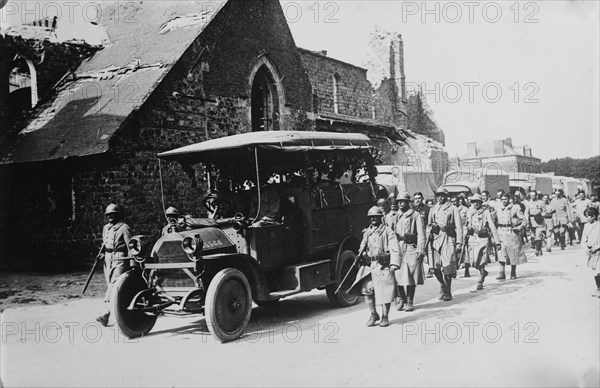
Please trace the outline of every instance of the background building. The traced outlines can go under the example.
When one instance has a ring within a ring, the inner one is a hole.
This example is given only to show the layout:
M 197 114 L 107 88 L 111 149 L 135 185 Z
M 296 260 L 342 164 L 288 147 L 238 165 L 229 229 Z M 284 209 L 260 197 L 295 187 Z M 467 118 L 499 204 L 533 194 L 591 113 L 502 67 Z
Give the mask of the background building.
M 474 142 L 467 143 L 467 153 L 459 158 L 457 162 L 460 167 L 469 166 L 476 168 L 501 169 L 509 172 L 518 172 L 541 173 L 541 159 L 532 156 L 532 149 L 528 145 L 518 146 L 513 146 L 511 138 L 505 138 L 485 143 L 478 145 Z

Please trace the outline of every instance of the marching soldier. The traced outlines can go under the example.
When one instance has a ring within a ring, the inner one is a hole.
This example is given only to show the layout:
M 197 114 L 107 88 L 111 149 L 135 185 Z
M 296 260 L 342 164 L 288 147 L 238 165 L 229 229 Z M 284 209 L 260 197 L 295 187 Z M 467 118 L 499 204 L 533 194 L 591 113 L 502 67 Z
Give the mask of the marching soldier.
M 424 203 L 424 195 L 420 192 L 416 192 L 413 196 L 413 209 L 420 214 L 422 218 L 422 222 L 424 230 L 424 234 L 427 223 L 431 207 Z M 425 276 L 427 278 L 433 278 L 433 268 L 427 268 L 427 272 Z M 423 252 L 425 256 L 425 261 L 428 265 L 427 256 L 428 258 L 428 248 L 429 247 L 425 246 L 425 251 Z
M 131 268 L 130 260 L 126 259 L 128 255 L 128 245 L 132 235 L 130 228 L 127 224 L 122 221 L 122 213 L 119 206 L 111 203 L 107 207 L 105 212 L 108 222 L 103 229 L 104 272 L 108 288 L 105 297 L 105 302 L 109 302 L 110 291 L 117 278 Z M 104 326 L 108 325 L 110 313 L 110 307 L 106 313 L 96 318 L 96 321 Z
M 400 257 L 398 249 L 398 243 L 395 233 L 382 222 L 383 212 L 378 206 L 372 206 L 367 213 L 371 223 L 369 227 L 364 230 L 359 252 L 363 259 L 363 266 L 359 268 L 355 281 L 348 291 L 350 293 L 364 295 L 371 315 L 367 323 L 368 328 L 374 326 L 380 318 L 377 312 L 376 303 L 382 305 L 382 313 L 380 327 L 390 326 L 388 316 L 391 303 L 395 299 L 396 287 L 394 271 L 400 267 Z
M 584 227 L 583 234 L 582 232 L 581 246 L 587 254 L 588 258 L 587 265 L 594 273 L 594 277 L 597 288 L 597 292 L 596 296 L 600 299 L 600 227 L 597 220 L 598 216 L 598 211 L 596 207 L 590 207 L 587 211 L 587 222 Z
M 506 264 L 511 265 L 511 270 L 510 279 L 516 279 L 516 266 L 528 262 L 524 250 L 521 235 L 522 231 L 526 224 L 524 220 L 525 217 L 519 205 L 510 203 L 510 195 L 506 192 L 502 197 L 502 205 L 498 210 L 498 234 L 500 239 L 501 245 L 499 261 L 501 266 L 501 271 L 496 280 L 506 280 L 505 269 Z
M 529 198 L 525 203 L 526 208 L 525 215 L 526 224 L 528 225 L 532 233 L 531 244 L 535 251 L 536 256 L 543 255 L 542 250 L 543 236 L 546 226 L 544 218 L 542 214 L 544 202 L 538 199 L 536 191 L 533 190 L 529 192 Z
M 458 196 L 453 196 L 450 201 L 452 205 L 456 206 L 458 210 L 460 215 L 461 223 L 463 226 L 463 237 L 464 239 L 466 228 L 465 230 L 465 225 L 467 216 L 468 208 L 465 204 L 464 196 L 462 194 Z M 464 277 L 470 277 L 470 273 L 469 269 L 471 264 L 467 262 L 463 264 L 465 269 Z M 458 256 L 457 258 L 458 262 L 457 263 L 457 269 L 460 269 L 461 263 Z
M 400 299 L 397 304 L 398 311 L 402 310 L 405 305 L 405 311 L 409 312 L 414 310 L 413 304 L 416 287 L 424 284 L 424 276 L 423 261 L 425 246 L 425 232 L 421 215 L 417 212 L 410 208 L 411 199 L 409 193 L 405 192 L 399 194 L 397 198 L 399 202 L 400 209 L 402 213 L 398 219 L 395 231 L 398 239 L 401 262 L 399 270 L 395 271 L 395 275 Z
M 497 249 L 500 249 L 500 241 L 496 227 L 489 211 L 483 208 L 483 198 L 478 194 L 474 194 L 471 198 L 472 207 L 467 216 L 466 225 L 468 242 L 465 248 L 467 252 L 468 260 L 472 266 L 480 272 L 480 276 L 476 290 L 483 290 L 483 284 L 488 273 L 484 268 L 490 262 L 488 245 L 491 237 L 497 242 Z
M 561 248 L 561 250 L 564 250 L 566 246 L 565 239 L 565 234 L 567 230 L 572 228 L 573 215 L 571 206 L 568 200 L 564 195 L 564 191 L 562 189 L 558 189 L 556 194 L 556 198 L 553 200 L 552 204 L 555 211 L 555 232 L 558 236 Z
M 554 223 L 555 215 L 555 211 L 551 202 L 549 195 L 545 194 L 542 198 L 543 204 L 541 213 L 544 218 L 545 226 L 545 231 L 546 251 L 551 253 L 551 249 L 554 239 L 554 235 L 555 221 Z
M 581 242 L 581 238 L 584 226 L 586 222 L 586 213 L 587 209 L 591 206 L 591 200 L 586 198 L 586 194 L 582 191 L 577 192 L 577 198 L 572 204 L 575 228 L 579 236 L 579 242 Z
M 176 208 L 171 206 L 166 210 L 165 214 L 169 223 L 163 228 L 162 233 L 163 236 L 168 233 L 175 233 L 180 232 L 182 228 L 178 221 L 179 217 L 179 212 Z
M 433 246 L 432 255 L 429 259 L 430 267 L 434 268 L 434 275 L 440 284 L 440 300 L 448 301 L 452 300 L 451 287 L 452 278 L 456 278 L 456 257 L 459 255 L 462 248 L 463 230 L 460 215 L 457 208 L 448 202 L 449 195 L 447 189 L 443 188 L 439 188 L 436 192 L 438 203 L 430 210 L 427 228 L 428 241 L 430 238 Z
M 399 214 L 398 211 L 398 206 L 397 202 L 393 199 L 390 199 L 391 203 L 390 204 L 390 211 L 389 213 L 385 215 L 384 221 L 386 225 L 387 226 L 393 230 L 395 230 L 396 222 L 396 220 Z

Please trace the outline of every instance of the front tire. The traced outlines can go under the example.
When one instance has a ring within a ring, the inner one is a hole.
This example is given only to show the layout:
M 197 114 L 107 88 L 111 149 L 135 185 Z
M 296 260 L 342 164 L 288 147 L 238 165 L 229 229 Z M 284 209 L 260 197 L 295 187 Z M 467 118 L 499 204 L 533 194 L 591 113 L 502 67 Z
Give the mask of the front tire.
M 122 333 L 129 338 L 134 338 L 146 335 L 151 331 L 157 319 L 156 315 L 150 315 L 141 311 L 131 310 L 127 309 L 132 300 L 137 293 L 148 288 L 146 281 L 143 279 L 141 270 L 131 270 L 119 276 L 113 286 L 110 298 L 115 319 Z
M 326 287 L 326 292 L 329 299 L 332 304 L 337 307 L 347 307 L 355 305 L 359 302 L 360 297 L 356 295 L 351 295 L 346 292 L 354 282 L 359 267 L 353 265 L 357 254 L 350 250 L 344 250 L 338 258 L 336 265 L 336 282 L 331 285 Z M 337 294 L 335 292 L 341 282 L 349 271 L 351 271 Z
M 245 330 L 249 322 L 252 309 L 252 302 L 250 285 L 245 275 L 240 271 L 234 268 L 226 268 L 217 273 L 210 283 L 207 292 L 205 306 L 205 317 L 208 328 L 213 335 L 222 343 L 232 341 L 240 337 Z

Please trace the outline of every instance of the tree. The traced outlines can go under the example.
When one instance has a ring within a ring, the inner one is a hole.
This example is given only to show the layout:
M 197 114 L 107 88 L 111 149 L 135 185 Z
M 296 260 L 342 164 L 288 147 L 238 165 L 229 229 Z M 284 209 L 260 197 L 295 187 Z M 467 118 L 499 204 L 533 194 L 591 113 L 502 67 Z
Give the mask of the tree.
M 594 188 L 599 187 L 600 185 L 600 155 L 585 159 L 574 159 L 570 157 L 550 160 L 541 164 L 542 171 L 547 172 L 553 172 L 557 175 L 578 178 L 586 178 L 590 180 Z

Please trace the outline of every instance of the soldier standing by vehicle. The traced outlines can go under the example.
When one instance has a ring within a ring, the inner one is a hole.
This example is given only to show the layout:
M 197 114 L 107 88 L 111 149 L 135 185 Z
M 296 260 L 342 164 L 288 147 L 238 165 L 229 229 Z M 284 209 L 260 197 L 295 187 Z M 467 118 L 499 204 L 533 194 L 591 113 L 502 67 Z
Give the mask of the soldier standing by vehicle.
M 179 212 L 176 208 L 171 206 L 165 212 L 166 217 L 168 222 L 163 229 L 161 235 L 165 236 L 164 235 L 168 233 L 174 233 L 179 232 L 182 228 L 178 221 L 179 216 Z
M 436 192 L 438 203 L 434 205 L 430 212 L 427 227 L 427 233 L 428 239 L 431 239 L 433 248 L 431 257 L 429 257 L 430 267 L 434 268 L 434 274 L 440 284 L 440 300 L 448 301 L 452 300 L 451 287 L 452 278 L 456 278 L 456 257 L 459 255 L 462 248 L 463 230 L 460 215 L 457 208 L 448 202 L 449 195 L 447 189 L 443 188 L 439 188 Z
M 400 206 L 401 214 L 397 221 L 396 229 L 395 229 L 399 245 L 401 261 L 399 270 L 395 271 L 395 275 L 399 294 L 399 302 L 397 299 L 397 307 L 398 311 L 402 310 L 406 305 L 405 311 L 414 311 L 413 305 L 416 286 L 424 284 L 424 278 L 423 261 L 425 246 L 425 232 L 421 215 L 410 207 L 411 199 L 409 193 L 405 192 L 399 194 L 397 198 Z
M 559 188 L 556 194 L 556 198 L 553 200 L 552 205 L 555 211 L 555 231 L 558 235 L 559 240 L 561 248 L 561 250 L 564 250 L 566 246 L 565 239 L 565 235 L 567 228 L 571 229 L 572 227 L 573 215 L 571 206 L 568 200 L 564 195 L 564 191 Z M 572 246 L 572 240 L 571 243 Z
M 496 280 L 506 280 L 505 269 L 506 264 L 511 265 L 511 272 L 510 279 L 516 279 L 516 266 L 527 262 L 526 256 L 524 250 L 521 235 L 522 231 L 525 226 L 524 215 L 519 205 L 510 203 L 510 195 L 506 192 L 502 197 L 502 207 L 498 209 L 498 234 L 500 239 L 501 245 L 499 261 L 501 266 L 501 271 Z
M 551 252 L 551 248 L 554 241 L 554 233 L 555 221 L 554 223 L 555 215 L 555 211 L 551 202 L 549 195 L 545 194 L 542 198 L 543 204 L 541 213 L 544 218 L 545 226 L 545 239 L 547 248 L 546 249 L 547 252 Z
M 367 323 L 368 328 L 374 326 L 380 318 L 377 312 L 376 303 L 382 305 L 382 313 L 380 327 L 390 326 L 388 316 L 391 303 L 395 299 L 396 287 L 394 271 L 400 267 L 400 258 L 396 234 L 381 221 L 384 215 L 379 207 L 374 206 L 369 209 L 368 214 L 370 221 L 370 226 L 363 231 L 363 238 L 359 250 L 359 256 L 362 256 L 363 264 L 359 269 L 355 281 L 347 293 L 364 295 L 370 312 L 370 317 Z
M 130 260 L 126 259 L 128 255 L 128 245 L 132 235 L 130 228 L 127 224 L 122 221 L 122 212 L 120 206 L 110 203 L 105 210 L 105 215 L 108 220 L 103 229 L 103 236 L 104 272 L 108 288 L 105 297 L 105 302 L 109 302 L 110 291 L 117 278 L 131 268 Z M 106 313 L 96 318 L 96 321 L 104 326 L 108 325 L 110 314 L 110 307 Z
M 597 219 L 598 217 L 598 210 L 594 206 L 588 209 L 586 214 L 588 218 L 583 230 L 581 242 L 581 246 L 588 257 L 587 265 L 593 272 L 595 281 L 597 288 L 597 292 L 596 296 L 600 299 L 600 227 Z
M 526 208 L 525 215 L 526 222 L 532 233 L 530 241 L 532 246 L 535 250 L 536 256 L 543 255 L 542 250 L 543 234 L 546 226 L 542 213 L 544 203 L 537 198 L 537 192 L 533 190 L 529 192 L 529 198 L 525 203 Z
M 423 228 L 423 233 L 427 233 L 425 229 L 428 221 L 429 213 L 431 208 L 424 203 L 424 195 L 420 192 L 416 192 L 413 196 L 413 209 L 421 215 Z M 433 269 L 429 267 L 425 276 L 428 278 L 433 278 Z M 425 251 L 421 252 L 425 255 L 424 261 L 428 263 L 428 248 L 429 247 L 425 246 Z
M 476 290 L 482 290 L 485 278 L 488 274 L 484 267 L 490 262 L 488 246 L 491 236 L 497 243 L 497 249 L 500 249 L 499 236 L 495 224 L 489 211 L 483 208 L 483 198 L 478 194 L 474 194 L 471 198 L 471 202 L 472 206 L 466 220 L 466 225 L 468 242 L 465 248 L 467 252 L 468 260 L 472 266 L 480 272 L 480 276 Z

